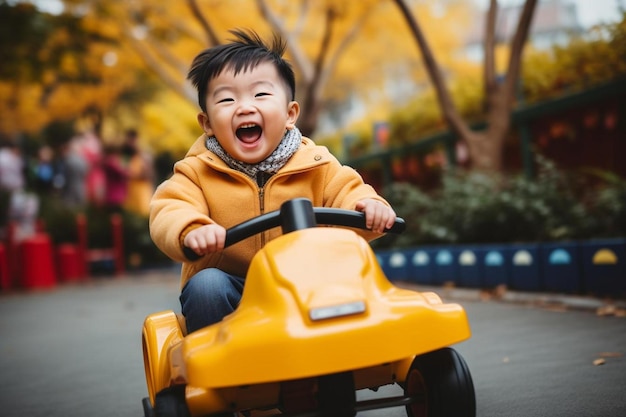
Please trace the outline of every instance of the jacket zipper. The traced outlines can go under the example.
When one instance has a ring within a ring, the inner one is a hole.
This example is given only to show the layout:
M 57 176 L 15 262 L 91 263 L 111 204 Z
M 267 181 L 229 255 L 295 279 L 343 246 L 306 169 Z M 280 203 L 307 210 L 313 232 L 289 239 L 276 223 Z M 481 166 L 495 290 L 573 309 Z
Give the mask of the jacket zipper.
M 256 181 L 251 181 L 256 184 L 258 188 L 258 194 L 260 209 L 260 214 L 265 214 L 265 205 L 264 200 L 265 188 L 268 182 L 272 180 L 277 176 L 282 176 L 279 174 L 273 175 L 265 181 L 262 186 Z M 238 175 L 239 175 L 243 178 L 250 178 L 244 174 L 240 172 L 235 171 L 231 169 L 226 170 L 223 168 L 210 163 L 210 165 L 213 165 L 215 169 L 232 175 L 233 171 Z M 303 172 L 309 169 L 314 168 L 314 167 L 308 167 L 289 172 L 290 175 L 296 173 Z M 264 232 L 260 234 L 261 240 L 261 244 L 264 248 L 266 241 L 266 237 Z M 208 161 L 212 161 L 210 157 Z
M 264 189 L 269 178 L 265 177 L 263 172 L 258 172 L 255 179 L 256 184 L 258 188 L 258 196 L 260 204 L 260 210 L 261 214 L 264 214 L 265 209 L 264 202 Z
M 256 182 L 258 189 L 258 193 L 260 212 L 261 215 L 265 213 L 264 195 L 264 191 L 267 180 L 263 176 L 262 171 L 257 174 Z M 265 247 L 266 240 L 265 233 L 260 233 L 261 243 L 261 247 Z
M 260 188 L 259 189 L 258 194 L 260 206 L 260 210 L 261 214 L 264 214 L 265 209 L 264 204 L 264 188 L 262 187 Z

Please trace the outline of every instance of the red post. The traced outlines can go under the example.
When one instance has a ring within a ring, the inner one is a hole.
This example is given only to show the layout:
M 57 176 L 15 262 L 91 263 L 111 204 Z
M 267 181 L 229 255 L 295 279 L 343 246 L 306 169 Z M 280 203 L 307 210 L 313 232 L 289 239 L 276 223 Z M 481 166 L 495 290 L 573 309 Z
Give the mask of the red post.
M 38 288 L 48 288 L 56 285 L 56 277 L 53 256 L 52 243 L 48 235 L 44 233 L 37 233 L 25 239 L 21 242 L 22 278 L 22 286 L 27 289 Z
M 81 255 L 80 247 L 77 245 L 68 243 L 64 243 L 57 246 L 55 253 L 57 262 L 59 281 L 67 282 L 80 280 L 84 278 L 84 259 Z
M 78 252 L 83 268 L 83 276 L 88 276 L 90 273 L 90 263 L 95 260 L 99 261 L 105 259 L 112 259 L 114 266 L 114 274 L 118 276 L 123 274 L 125 270 L 125 261 L 123 239 L 123 232 L 122 217 L 119 213 L 111 215 L 110 219 L 112 234 L 112 247 L 105 249 L 89 249 L 88 244 L 88 235 L 87 220 L 84 214 L 79 214 L 77 217 L 78 243 Z
M 82 276 L 88 276 L 90 272 L 89 266 L 88 251 L 88 234 L 86 216 L 82 213 L 77 214 L 76 222 L 77 230 L 78 250 L 79 256 L 82 267 Z
M 7 238 L 6 255 L 8 270 L 8 282 L 11 287 L 15 286 L 19 280 L 21 272 L 19 260 L 19 253 L 17 241 L 17 224 L 12 221 L 8 223 L 7 232 Z
M 9 272 L 8 262 L 6 250 L 4 244 L 0 243 L 0 290 L 10 290 L 12 286 L 11 278 Z

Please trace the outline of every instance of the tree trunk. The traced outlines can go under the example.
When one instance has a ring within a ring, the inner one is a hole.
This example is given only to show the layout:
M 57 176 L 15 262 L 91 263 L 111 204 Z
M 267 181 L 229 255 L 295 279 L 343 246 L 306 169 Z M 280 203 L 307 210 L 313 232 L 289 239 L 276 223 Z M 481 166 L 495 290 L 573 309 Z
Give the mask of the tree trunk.
M 215 46 L 220 44 L 220 41 L 214 30 L 212 26 L 206 18 L 202 11 L 198 5 L 196 0 L 187 0 L 188 7 L 189 7 L 192 14 L 196 20 L 201 26 L 207 38 L 207 44 L 211 46 Z
M 335 69 L 342 54 L 356 37 L 367 19 L 376 7 L 367 7 L 348 32 L 339 41 L 336 47 L 331 50 L 331 45 L 335 32 L 337 13 L 332 4 L 327 5 L 323 35 L 318 50 L 317 56 L 312 60 L 304 54 L 303 48 L 299 47 L 296 37 L 302 26 L 296 26 L 296 32 L 290 32 L 278 15 L 272 11 L 265 0 L 257 0 L 257 5 L 261 14 L 274 31 L 287 40 L 287 45 L 294 65 L 299 71 L 301 75 L 298 87 L 298 93 L 301 110 L 301 114 L 297 124 L 303 135 L 311 137 L 317 128 L 320 113 L 323 103 L 323 92 L 332 73 Z M 303 3 L 303 14 L 308 10 L 309 4 Z
M 488 172 L 500 172 L 502 168 L 504 142 L 510 129 L 511 115 L 521 64 L 521 57 L 536 5 L 537 0 L 526 0 L 516 32 L 512 42 L 510 59 L 504 82 L 497 85 L 494 64 L 495 29 L 498 1 L 490 0 L 490 4 L 485 31 L 485 54 L 484 71 L 486 120 L 489 127 L 483 132 L 473 132 L 458 112 L 447 89 L 441 72 L 430 47 L 416 19 L 405 0 L 394 0 L 410 28 L 422 54 L 425 66 L 437 95 L 443 116 L 450 129 L 468 146 L 471 165 L 473 169 Z

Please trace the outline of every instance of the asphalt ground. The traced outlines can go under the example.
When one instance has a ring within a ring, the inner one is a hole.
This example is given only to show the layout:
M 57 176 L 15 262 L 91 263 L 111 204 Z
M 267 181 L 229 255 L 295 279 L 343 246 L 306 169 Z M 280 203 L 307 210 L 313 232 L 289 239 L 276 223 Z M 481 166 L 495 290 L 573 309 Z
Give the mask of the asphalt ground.
M 422 291 L 434 291 L 444 299 L 458 302 L 465 301 L 493 301 L 518 304 L 558 310 L 586 311 L 608 316 L 614 315 L 619 317 L 626 316 L 626 299 L 615 299 L 608 296 L 599 297 L 587 295 L 583 295 L 537 292 L 526 292 L 510 290 L 504 285 L 491 289 L 462 288 L 451 286 L 442 286 L 438 287 L 417 285 L 404 282 L 396 282 L 396 285 Z
M 0 293 L 0 417 L 142 416 L 140 401 L 146 394 L 141 343 L 141 329 L 144 318 L 151 313 L 168 309 L 178 310 L 179 284 L 175 268 L 141 272 L 118 277 L 100 277 L 76 283 L 65 283 L 48 290 L 18 290 Z M 508 304 L 541 308 L 501 312 L 514 317 L 524 312 L 545 310 L 562 311 L 586 311 L 585 317 L 596 315 L 623 317 L 626 313 L 625 301 L 572 295 L 516 292 L 500 287 L 490 291 L 449 287 L 427 287 L 398 282 L 395 285 L 439 293 L 445 301 L 468 302 L 472 314 L 472 304 L 489 315 L 488 305 Z M 476 335 L 460 349 L 466 349 L 470 360 L 484 357 L 467 348 L 488 338 L 487 332 L 503 332 L 489 323 L 486 318 L 478 316 Z M 477 382 L 502 380 L 502 376 L 480 375 L 485 367 L 471 364 L 477 375 Z M 495 404 L 492 398 L 482 400 L 479 393 L 491 394 L 501 387 L 496 386 L 478 392 L 481 404 Z M 495 414 L 487 412 L 479 415 L 501 415 L 496 409 Z M 613 324 L 623 329 L 623 320 Z M 538 316 L 529 325 L 536 325 Z M 494 335 L 491 339 L 496 340 L 502 336 Z M 615 359 L 605 358 L 609 363 Z

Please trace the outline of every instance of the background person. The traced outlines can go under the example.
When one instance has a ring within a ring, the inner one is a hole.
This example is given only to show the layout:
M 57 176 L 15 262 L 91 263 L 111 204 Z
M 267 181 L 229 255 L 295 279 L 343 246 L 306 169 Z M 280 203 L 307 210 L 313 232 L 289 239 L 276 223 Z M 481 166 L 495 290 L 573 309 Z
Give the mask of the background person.
M 152 195 L 154 192 L 154 179 L 155 173 L 153 159 L 150 154 L 140 149 L 138 132 L 134 129 L 129 129 L 125 135 L 125 144 L 122 151 L 127 159 L 127 172 L 128 178 L 126 197 L 124 203 L 124 208 L 130 212 L 144 216 L 149 216 L 149 206 Z

